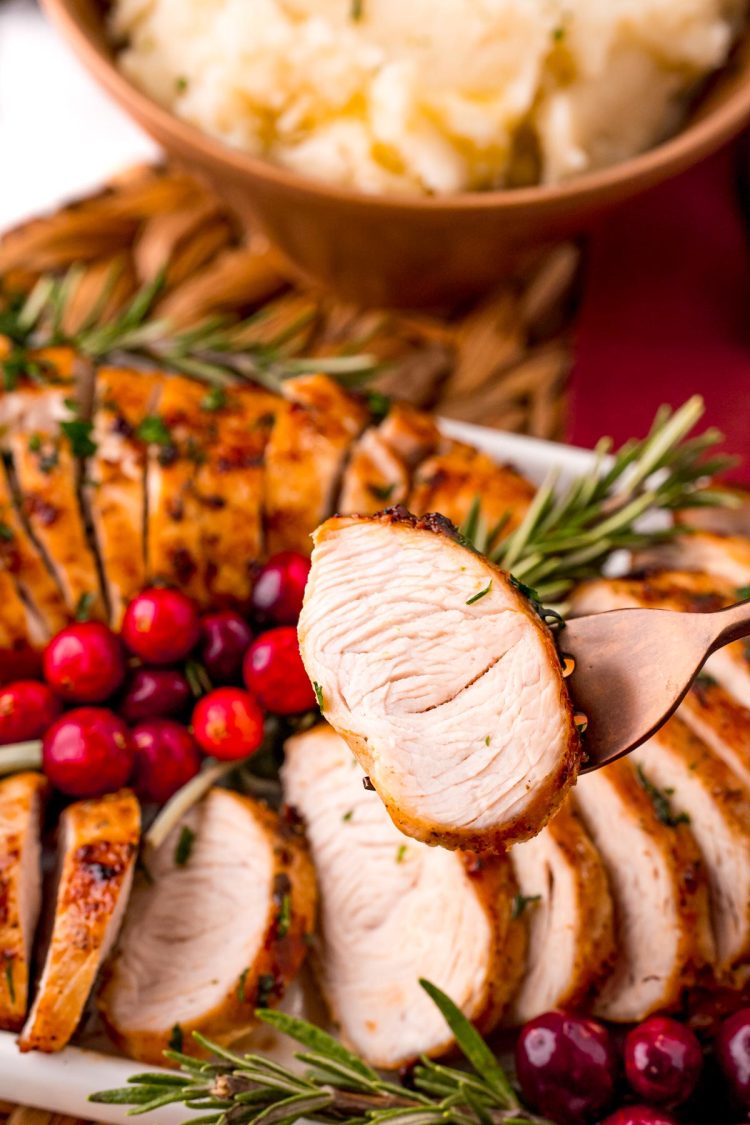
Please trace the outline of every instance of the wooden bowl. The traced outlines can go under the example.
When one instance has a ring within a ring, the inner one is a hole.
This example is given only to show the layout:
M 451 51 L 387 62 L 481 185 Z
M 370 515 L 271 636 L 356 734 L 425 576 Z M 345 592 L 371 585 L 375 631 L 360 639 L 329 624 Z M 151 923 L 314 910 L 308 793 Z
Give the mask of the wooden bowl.
M 106 37 L 100 0 L 43 0 L 44 7 L 95 78 L 136 121 L 163 146 L 170 157 L 205 175 L 234 209 L 258 222 L 299 275 L 337 290 L 343 296 L 365 304 L 404 306 L 447 303 L 481 292 L 509 273 L 522 254 L 557 239 L 581 233 L 604 211 L 691 166 L 738 132 L 750 118 L 750 29 L 745 33 L 729 65 L 708 86 L 684 128 L 674 138 L 635 158 L 560 185 L 435 197 L 371 196 L 308 178 L 229 146 L 183 121 L 133 86 L 117 69 Z

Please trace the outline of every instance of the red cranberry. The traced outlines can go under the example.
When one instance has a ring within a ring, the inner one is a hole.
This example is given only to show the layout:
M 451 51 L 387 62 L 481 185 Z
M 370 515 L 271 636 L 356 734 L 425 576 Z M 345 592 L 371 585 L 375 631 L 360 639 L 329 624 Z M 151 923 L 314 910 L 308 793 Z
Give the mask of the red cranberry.
M 315 693 L 302 663 L 296 629 L 290 626 L 284 626 L 267 631 L 257 638 L 246 652 L 243 668 L 244 679 L 248 690 L 255 694 L 265 708 L 273 713 L 285 715 L 294 714 L 314 708 L 316 704 Z
M 49 642 L 43 657 L 44 676 L 47 682 L 58 695 L 70 702 L 91 703 L 102 702 L 114 694 L 123 682 L 126 669 L 122 646 L 117 636 L 104 624 L 93 621 L 72 624 L 61 631 Z
M 230 761 L 246 757 L 259 748 L 263 739 L 263 711 L 253 696 L 239 688 L 223 687 L 210 692 L 197 703 L 193 713 L 193 726 L 195 737 L 203 750 L 219 760 Z
M 309 558 L 297 552 L 287 551 L 272 556 L 260 571 L 253 591 L 252 602 L 254 611 L 261 620 L 267 620 L 280 625 L 289 625 L 296 624 L 302 608 L 305 587 L 310 569 L 310 562 Z
M 18 742 L 40 738 L 61 712 L 61 704 L 47 685 L 35 680 L 20 680 L 0 688 L 0 746 Z
M 63 793 L 76 797 L 91 797 L 114 791 L 122 787 L 128 780 L 133 766 L 134 750 L 129 730 L 123 721 L 111 711 L 103 708 L 83 707 L 71 711 L 59 718 L 43 737 L 43 768 L 51 783 Z
M 607 1030 L 597 1022 L 554 1010 L 531 1021 L 523 1028 L 516 1045 L 516 1068 L 522 1091 L 530 1107 L 562 1125 L 580 1125 L 597 1119 L 612 1102 L 616 1084 L 617 1062 L 615 1047 Z
M 642 1105 L 633 1105 L 618 1110 L 603 1121 L 600 1125 L 679 1125 L 677 1119 L 664 1110 Z
M 211 681 L 218 685 L 234 682 L 241 674 L 243 658 L 252 640 L 252 633 L 249 625 L 239 614 L 232 611 L 222 611 L 205 615 L 201 622 L 201 659 Z
M 624 1055 L 626 1075 L 629 1083 L 637 1095 L 657 1104 L 676 1106 L 686 1101 L 694 1091 L 701 1073 L 703 1059 L 700 1045 L 693 1031 L 686 1026 L 670 1018 L 655 1016 L 628 1032 L 625 1042 Z
M 184 674 L 176 669 L 142 667 L 135 670 L 129 678 L 119 706 L 120 714 L 129 722 L 137 722 L 144 719 L 152 718 L 171 717 L 180 714 L 186 710 L 193 697 L 187 680 Z
M 147 663 L 160 665 L 176 663 L 188 656 L 197 643 L 200 633 L 200 622 L 197 608 L 192 599 L 180 591 L 168 588 L 155 587 L 144 591 L 133 599 L 127 608 L 122 625 L 123 640 L 128 649 Z
M 750 1008 L 743 1008 L 725 1020 L 721 1026 L 716 1041 L 716 1050 L 717 1058 L 731 1092 L 735 1099 L 744 1106 L 750 1107 Z
M 201 758 L 196 741 L 183 725 L 168 719 L 157 718 L 144 721 L 135 726 L 132 733 L 135 750 L 134 785 L 139 797 L 144 801 L 163 803 L 200 771 Z

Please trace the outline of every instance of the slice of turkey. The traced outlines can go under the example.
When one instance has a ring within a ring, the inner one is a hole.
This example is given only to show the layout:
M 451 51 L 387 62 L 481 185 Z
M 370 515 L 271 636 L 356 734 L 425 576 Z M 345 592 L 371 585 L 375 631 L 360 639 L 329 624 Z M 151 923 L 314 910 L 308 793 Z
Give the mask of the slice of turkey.
M 135 797 L 128 789 L 117 793 L 72 804 L 63 812 L 60 822 L 59 873 L 52 933 L 31 1011 L 19 1039 L 20 1051 L 38 1050 L 50 1053 L 62 1050 L 70 1040 L 78 1025 L 99 969 L 117 935 L 130 891 L 140 832 L 140 809 Z
M 698 679 L 681 704 L 678 713 L 683 720 L 741 779 L 745 787 L 750 787 L 750 710 L 742 705 L 711 677 L 704 675 Z
M 33 941 L 41 906 L 41 854 L 40 835 L 43 806 L 48 786 L 42 774 L 29 772 L 14 775 L 0 781 L 0 901 L 3 905 L 0 921 L 0 947 L 4 961 L 0 978 L 0 1029 L 18 1031 L 23 1024 L 27 1010 L 30 987 L 30 965 Z
M 633 759 L 649 782 L 664 796 L 676 816 L 685 816 L 701 852 L 709 883 L 711 916 L 715 940 L 717 974 L 726 976 L 750 957 L 750 792 L 740 777 L 676 716 L 650 740 L 633 752 Z
M 530 934 L 526 973 L 512 1003 L 506 1022 L 520 1025 L 553 1008 L 583 1009 L 610 967 L 615 955 L 613 908 L 605 866 L 569 799 L 537 837 L 512 848 L 509 853 L 519 885 L 522 913 Z
M 190 1034 L 197 1029 L 218 1042 L 227 1042 L 243 1034 L 253 1024 L 255 1007 L 276 1003 L 301 966 L 306 950 L 305 937 L 314 927 L 316 893 L 312 866 L 301 839 L 261 802 L 217 788 L 183 818 L 156 853 L 146 859 L 150 879 L 137 882 L 116 952 L 107 968 L 98 1003 L 107 1028 L 116 1044 L 130 1056 L 152 1064 L 163 1063 L 162 1051 L 179 1042 L 186 1053 L 201 1054 Z
M 409 474 L 406 464 L 388 443 L 382 432 L 382 426 L 367 429 L 353 447 L 344 472 L 337 505 L 338 512 L 342 514 L 368 514 L 380 511 L 384 508 L 403 503 L 406 499 L 409 486 Z
M 744 587 L 750 584 L 750 539 L 741 536 L 723 535 L 715 533 L 695 531 L 636 554 L 636 563 L 643 566 L 704 572 L 736 587 Z
M 391 1070 L 424 1054 L 441 1054 L 453 1043 L 442 1016 L 418 983 L 423 976 L 442 989 L 486 1032 L 496 1023 L 523 970 L 524 926 L 512 917 L 516 886 L 509 861 L 503 855 L 483 860 L 408 840 L 395 828 L 375 795 L 363 789 L 360 770 L 346 743 L 328 726 L 322 725 L 288 740 L 282 776 L 286 800 L 304 820 L 322 895 L 316 969 L 322 989 L 345 1041 L 371 1063 Z
M 678 1007 L 685 991 L 696 983 L 715 953 L 710 928 L 708 886 L 700 855 L 689 827 L 684 822 L 671 827 L 660 820 L 630 761 L 624 760 L 579 778 L 573 800 L 607 869 L 615 910 L 616 952 L 615 962 L 592 1007 L 597 1015 L 616 1022 L 636 1022 L 656 1011 Z
M 453 538 L 449 524 L 438 517 L 419 521 L 398 510 L 369 518 L 331 518 L 316 532 L 311 573 L 299 626 L 300 647 L 307 671 L 322 697 L 325 718 L 346 738 L 401 831 L 425 842 L 489 851 L 536 834 L 559 806 L 578 769 L 580 745 L 553 638 L 527 600 L 503 572 Z

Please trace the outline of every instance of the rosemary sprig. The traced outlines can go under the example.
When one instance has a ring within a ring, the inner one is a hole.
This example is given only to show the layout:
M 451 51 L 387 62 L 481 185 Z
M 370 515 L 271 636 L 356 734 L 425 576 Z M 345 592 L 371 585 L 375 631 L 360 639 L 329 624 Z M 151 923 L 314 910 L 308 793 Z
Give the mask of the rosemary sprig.
M 0 363 L 7 390 L 24 367 L 26 353 L 33 349 L 67 344 L 93 362 L 117 362 L 177 371 L 217 388 L 250 381 L 277 393 L 287 379 L 310 372 L 326 373 L 347 387 L 359 387 L 376 373 L 378 363 L 372 355 L 298 356 L 292 353 L 294 340 L 309 318 L 305 315 L 292 322 L 266 343 L 248 342 L 247 333 L 264 315 L 262 311 L 241 320 L 228 315 L 210 317 L 187 330 L 177 331 L 167 320 L 156 316 L 156 306 L 165 286 L 164 272 L 142 286 L 125 306 L 106 324 L 98 323 L 112 287 L 105 283 L 100 301 L 76 332 L 64 332 L 65 313 L 81 282 L 83 272 L 74 265 L 61 277 L 41 276 L 26 299 L 8 299 L 0 309 L 0 333 L 11 339 L 11 354 Z
M 508 1078 L 489 1046 L 448 996 L 427 981 L 420 982 L 444 1016 L 467 1063 L 466 1069 L 449 1067 L 425 1058 L 414 1068 L 409 1087 L 389 1081 L 332 1036 L 304 1020 L 279 1011 L 258 1009 L 257 1018 L 300 1043 L 304 1049 L 294 1056 L 308 1069 L 300 1073 L 257 1054 L 238 1055 L 194 1033 L 195 1040 L 215 1057 L 207 1063 L 173 1050 L 165 1052 L 166 1057 L 179 1065 L 181 1074 L 149 1073 L 132 1075 L 126 1087 L 91 1095 L 90 1102 L 131 1106 L 130 1115 L 144 1114 L 170 1104 L 180 1104 L 200 1115 L 189 1120 L 192 1125 L 290 1125 L 304 1117 L 327 1125 L 550 1125 L 523 1108 Z
M 735 460 L 715 453 L 723 435 L 712 429 L 697 437 L 687 437 L 704 412 L 703 400 L 696 395 L 675 411 L 665 406 L 658 413 L 646 439 L 629 442 L 611 456 L 611 439 L 602 439 L 595 448 L 595 462 L 590 471 L 575 479 L 568 487 L 558 491 L 558 473 L 552 472 L 541 486 L 519 528 L 503 536 L 504 520 L 490 530 L 481 516 L 481 500 L 477 498 L 460 532 L 476 549 L 513 574 L 537 602 L 560 602 L 580 580 L 599 575 L 606 561 L 618 550 L 633 550 L 665 541 L 682 530 L 661 522 L 646 524 L 643 517 L 694 507 L 716 505 L 732 506 L 733 495 L 719 486 L 703 487 L 705 482 L 733 465 Z

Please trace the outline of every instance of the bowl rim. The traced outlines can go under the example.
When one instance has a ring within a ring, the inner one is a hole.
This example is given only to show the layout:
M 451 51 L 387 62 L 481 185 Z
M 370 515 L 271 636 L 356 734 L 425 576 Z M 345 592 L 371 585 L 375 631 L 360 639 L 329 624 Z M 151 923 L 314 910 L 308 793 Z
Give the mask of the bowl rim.
M 510 213 L 536 208 L 541 211 L 598 198 L 633 195 L 638 184 L 654 185 L 708 156 L 739 131 L 750 118 L 750 73 L 723 105 L 647 151 L 600 170 L 584 173 L 560 184 L 433 195 L 402 193 L 368 193 L 304 175 L 262 157 L 257 157 L 190 124 L 146 94 L 121 72 L 113 55 L 103 48 L 84 24 L 71 0 L 40 0 L 43 8 L 93 76 L 118 102 L 132 108 L 133 115 L 159 135 L 167 134 L 181 152 L 201 161 L 225 166 L 235 177 L 251 176 L 286 190 L 351 207 L 364 207 L 381 211 L 443 214 L 505 210 Z M 750 37 L 750 23 L 742 31 Z

